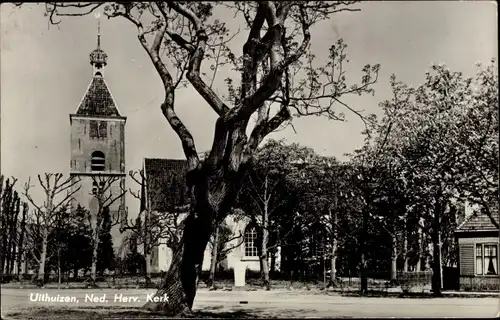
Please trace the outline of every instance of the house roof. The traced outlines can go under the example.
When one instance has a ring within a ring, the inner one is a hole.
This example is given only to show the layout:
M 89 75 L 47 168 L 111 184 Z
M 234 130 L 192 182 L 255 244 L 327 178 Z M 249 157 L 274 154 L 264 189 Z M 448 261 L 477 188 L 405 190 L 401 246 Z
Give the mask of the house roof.
M 97 75 L 93 77 L 93 78 L 76 112 L 77 115 L 96 116 L 121 116 L 118 110 L 115 102 L 109 90 L 105 81 L 101 75 Z
M 499 213 L 497 210 L 491 217 L 486 214 L 480 211 L 476 211 L 468 217 L 465 220 L 457 229 L 458 232 L 477 231 L 495 231 L 499 230 L 498 228 L 492 220 L 494 220 L 498 226 L 499 218 Z
M 144 201 L 146 197 L 150 204 L 150 210 L 164 212 L 169 211 L 176 207 L 183 206 L 189 204 L 189 194 L 186 182 L 187 164 L 187 160 L 165 159 L 156 159 L 146 158 L 144 160 L 145 186 L 143 186 L 143 195 L 141 203 L 141 212 L 146 207 Z

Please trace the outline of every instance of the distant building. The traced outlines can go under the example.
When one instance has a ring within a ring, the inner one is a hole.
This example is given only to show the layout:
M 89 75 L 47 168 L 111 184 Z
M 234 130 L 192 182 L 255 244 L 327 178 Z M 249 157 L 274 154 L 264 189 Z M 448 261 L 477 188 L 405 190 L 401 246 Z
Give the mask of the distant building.
M 455 233 L 458 242 L 459 250 L 459 260 L 460 288 L 466 290 L 480 291 L 485 290 L 500 290 L 498 253 L 499 247 L 499 231 L 498 224 L 500 220 L 498 210 L 490 217 L 478 209 L 469 215 L 466 215 L 465 220 L 460 224 Z
M 125 128 L 126 118 L 120 114 L 117 104 L 109 90 L 104 77 L 104 69 L 107 63 L 107 54 L 100 48 L 100 33 L 98 30 L 97 41 L 97 48 L 90 53 L 90 63 L 93 69 L 93 73 L 88 87 L 74 114 L 70 114 L 71 138 L 71 149 L 70 176 L 74 179 L 80 179 L 80 183 L 74 186 L 81 189 L 74 196 L 76 201 L 72 207 L 75 209 L 75 205 L 78 204 L 94 213 L 97 209 L 97 200 L 93 194 L 97 187 L 94 177 L 117 177 L 110 190 L 112 196 L 119 195 L 121 191 L 125 189 Z M 124 253 L 123 235 L 119 232 L 120 224 L 111 229 L 115 253 L 122 257 Z M 125 195 L 109 207 L 112 219 L 123 219 L 125 210 Z
M 190 200 L 186 184 L 187 163 L 185 160 L 163 159 L 150 159 L 146 158 L 143 163 L 144 174 L 146 183 L 142 186 L 141 217 L 147 208 L 153 212 L 159 212 L 168 215 L 169 210 L 176 206 L 188 206 Z M 236 238 L 226 244 L 227 248 L 235 246 L 237 247 L 229 252 L 226 259 L 219 264 L 225 269 L 248 269 L 254 271 L 260 270 L 257 237 L 257 230 L 249 224 L 249 219 L 235 219 L 231 216 L 227 216 L 225 221 L 231 230 L 232 236 Z M 152 254 L 151 261 L 152 272 L 167 271 L 172 260 L 172 251 L 166 244 L 166 239 L 162 239 L 161 244 L 154 249 Z M 205 251 L 202 270 L 210 270 L 211 254 L 211 246 L 209 243 Z M 178 220 L 182 220 L 188 212 L 179 216 Z M 277 257 L 276 265 L 279 266 L 279 253 Z M 244 236 L 241 238 L 237 238 L 240 235 Z

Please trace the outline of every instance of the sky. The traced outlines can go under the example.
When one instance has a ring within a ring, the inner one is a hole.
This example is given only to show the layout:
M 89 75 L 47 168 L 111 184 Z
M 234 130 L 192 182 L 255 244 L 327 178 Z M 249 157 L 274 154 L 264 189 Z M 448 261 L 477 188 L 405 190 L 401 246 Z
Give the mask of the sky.
M 43 6 L 28 4 L 19 9 L 9 4 L 0 5 L 1 52 L 0 56 L 1 84 L 1 174 L 18 178 L 18 187 L 22 186 L 27 179 L 46 172 L 69 174 L 70 152 L 70 131 L 69 114 L 74 113 L 92 77 L 89 54 L 96 46 L 96 20 L 94 16 L 63 18 L 59 27 L 49 26 Z M 488 63 L 493 58 L 497 58 L 497 8 L 495 1 L 367 1 L 356 5 L 362 11 L 339 13 L 312 31 L 312 49 L 320 61 L 326 58 L 330 45 L 341 37 L 348 46 L 347 52 L 350 63 L 347 67 L 349 80 L 358 81 L 363 65 L 381 63 L 379 81 L 374 87 L 376 94 L 345 99 L 352 108 L 379 114 L 378 103 L 390 98 L 389 76 L 394 73 L 400 80 L 413 85 L 421 84 L 431 63 L 445 63 L 451 69 L 473 76 L 477 62 Z M 164 94 L 160 79 L 146 53 L 137 40 L 135 27 L 123 19 L 101 19 L 101 47 L 109 55 L 104 77 L 122 115 L 127 117 L 125 136 L 126 171 L 141 169 L 143 158 L 184 158 L 180 141 L 161 114 L 160 107 Z M 363 123 L 358 117 L 339 107 L 339 111 L 346 113 L 346 122 L 333 121 L 317 117 L 300 118 L 293 121 L 294 127 L 270 135 L 276 139 L 285 138 L 289 142 L 296 142 L 315 149 L 319 154 L 341 158 L 363 144 Z M 176 106 L 179 115 L 193 135 L 199 152 L 210 149 L 213 136 L 214 112 L 192 88 L 176 92 Z M 240 21 L 217 12 L 233 31 L 238 28 Z M 131 212 L 138 209 L 138 201 L 128 195 L 127 204 Z M 235 49 L 241 48 L 243 37 L 235 39 Z M 215 90 L 225 77 L 222 73 L 216 83 Z M 33 196 L 41 200 L 40 186 Z M 136 188 L 132 179 L 127 179 L 128 186 Z

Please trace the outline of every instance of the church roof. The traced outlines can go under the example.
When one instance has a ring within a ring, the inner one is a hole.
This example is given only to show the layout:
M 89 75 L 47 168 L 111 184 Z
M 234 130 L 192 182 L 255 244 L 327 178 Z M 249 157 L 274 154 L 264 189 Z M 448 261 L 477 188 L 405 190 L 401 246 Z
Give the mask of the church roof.
M 94 116 L 121 116 L 116 106 L 116 104 L 110 92 L 104 79 L 100 76 L 94 76 L 78 108 L 76 113 L 77 115 Z
M 499 220 L 500 222 L 499 215 L 499 211 L 494 212 L 491 217 L 486 214 L 479 211 L 475 211 L 459 226 L 457 230 L 458 232 L 477 231 L 499 231 L 498 225 Z
M 156 159 L 146 158 L 144 161 L 144 168 L 146 180 L 146 186 L 142 188 L 141 211 L 145 209 L 145 205 L 144 201 L 146 196 L 149 202 L 151 210 L 163 212 L 170 211 L 177 207 L 184 206 L 189 204 L 189 194 L 186 183 L 187 165 L 187 160 L 165 159 Z

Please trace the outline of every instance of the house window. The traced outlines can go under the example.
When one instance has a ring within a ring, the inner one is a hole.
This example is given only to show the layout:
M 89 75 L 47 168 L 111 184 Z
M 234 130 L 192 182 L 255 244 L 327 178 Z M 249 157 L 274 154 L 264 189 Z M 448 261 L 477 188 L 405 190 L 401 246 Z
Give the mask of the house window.
M 254 257 L 258 256 L 258 249 L 256 244 L 257 240 L 257 232 L 255 228 L 256 227 L 249 227 L 245 232 L 244 238 L 245 252 L 245 256 L 250 257 Z
M 91 139 L 106 139 L 107 137 L 107 122 L 105 121 L 90 120 L 90 130 L 89 134 Z
M 96 151 L 92 153 L 91 158 L 91 170 L 94 171 L 104 171 L 105 167 L 105 157 L 103 152 L 100 151 Z
M 498 245 L 494 244 L 476 244 L 476 275 L 498 275 Z

